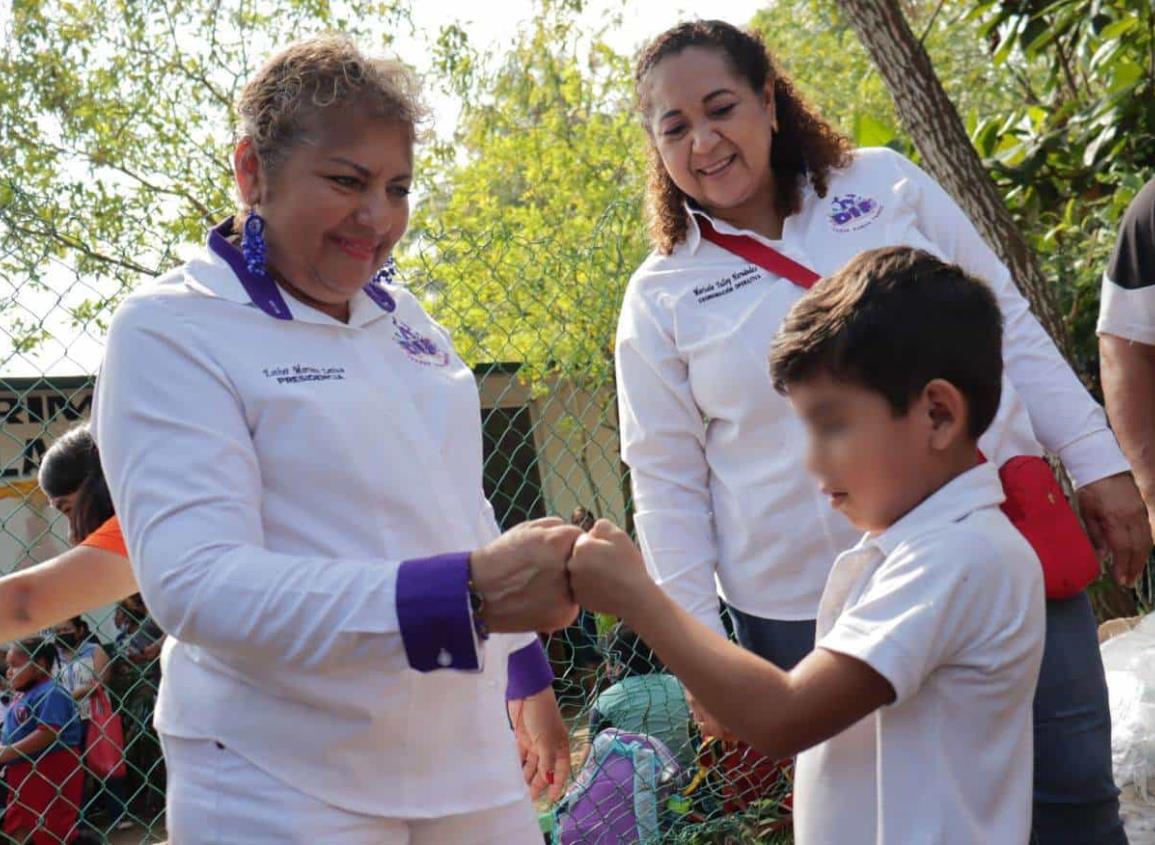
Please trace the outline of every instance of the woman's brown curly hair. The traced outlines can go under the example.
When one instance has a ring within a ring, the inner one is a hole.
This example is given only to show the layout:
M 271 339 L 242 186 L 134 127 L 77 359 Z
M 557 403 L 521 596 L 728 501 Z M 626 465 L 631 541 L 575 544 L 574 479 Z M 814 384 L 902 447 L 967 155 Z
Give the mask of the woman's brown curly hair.
M 647 202 L 651 239 L 658 252 L 669 254 L 686 236 L 688 220 L 684 204 L 687 197 L 673 182 L 659 156 L 649 123 L 650 103 L 647 76 L 662 60 L 694 46 L 721 50 L 735 72 L 744 78 L 755 91 L 762 91 L 768 79 L 773 80 L 778 127 L 771 148 L 771 167 L 775 176 L 777 210 L 784 217 L 800 211 L 803 182 L 808 178 L 819 196 L 825 196 L 829 172 L 850 164 L 852 142 L 819 116 L 796 91 L 790 78 L 778 69 L 761 37 L 719 20 L 685 22 L 658 36 L 643 52 L 638 62 L 635 77 L 638 106 L 650 141 L 648 171 Z

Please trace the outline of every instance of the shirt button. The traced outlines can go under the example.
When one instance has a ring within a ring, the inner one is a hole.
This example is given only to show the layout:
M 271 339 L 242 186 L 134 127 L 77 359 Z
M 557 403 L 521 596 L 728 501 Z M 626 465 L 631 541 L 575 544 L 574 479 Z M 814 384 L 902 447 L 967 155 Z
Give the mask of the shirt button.
M 437 660 L 438 664 L 443 668 L 449 668 L 453 663 L 453 655 L 446 649 L 442 648 L 439 653 Z

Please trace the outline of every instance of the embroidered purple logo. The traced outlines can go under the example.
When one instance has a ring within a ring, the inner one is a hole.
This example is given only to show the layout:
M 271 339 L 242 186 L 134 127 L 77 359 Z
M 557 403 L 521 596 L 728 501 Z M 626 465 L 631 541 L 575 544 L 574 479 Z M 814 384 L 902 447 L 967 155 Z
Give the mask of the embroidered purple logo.
M 880 216 L 883 208 L 882 204 L 873 198 L 864 197 L 854 194 L 845 194 L 834 198 L 831 204 L 830 221 L 834 230 L 840 232 L 854 231 L 866 227 Z
M 29 707 L 25 704 L 16 704 L 14 708 L 14 719 L 19 724 L 25 723 L 32 715 Z
M 395 318 L 394 323 L 396 330 L 394 337 L 410 359 L 424 366 L 443 367 L 448 365 L 450 358 L 448 353 L 440 348 L 433 340 L 418 333 L 401 320 Z

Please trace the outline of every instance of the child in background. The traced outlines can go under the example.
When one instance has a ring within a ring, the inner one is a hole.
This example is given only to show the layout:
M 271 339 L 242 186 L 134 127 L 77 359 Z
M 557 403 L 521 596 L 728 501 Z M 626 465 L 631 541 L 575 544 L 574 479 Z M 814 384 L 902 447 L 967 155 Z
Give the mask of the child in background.
M 9 792 L 2 831 L 17 842 L 30 842 L 36 845 L 71 842 L 75 835 L 84 782 L 79 753 L 84 737 L 73 698 L 52 679 L 56 656 L 54 647 L 40 638 L 29 638 L 15 644 L 8 650 L 8 682 L 17 695 L 5 716 L 0 747 L 0 764 L 4 764 L 4 780 Z
M 647 575 L 640 552 L 622 531 L 603 521 L 578 540 L 570 565 L 571 585 L 580 604 L 625 618 L 712 714 L 740 737 L 775 758 L 798 754 L 794 802 L 798 845 L 1025 843 L 1030 836 L 1033 751 L 1032 704 L 1044 643 L 1044 595 L 1040 560 L 999 507 L 1005 497 L 995 463 L 979 463 L 978 440 L 990 427 L 1000 445 L 1028 422 L 1020 404 L 1008 402 L 1001 414 L 1002 320 L 994 295 L 987 286 L 920 250 L 889 248 L 864 253 L 797 301 L 774 342 L 771 365 L 774 387 L 786 394 L 808 430 L 807 462 L 831 504 L 867 535 L 834 562 L 819 606 L 816 648 L 789 673 L 734 645 L 677 606 Z

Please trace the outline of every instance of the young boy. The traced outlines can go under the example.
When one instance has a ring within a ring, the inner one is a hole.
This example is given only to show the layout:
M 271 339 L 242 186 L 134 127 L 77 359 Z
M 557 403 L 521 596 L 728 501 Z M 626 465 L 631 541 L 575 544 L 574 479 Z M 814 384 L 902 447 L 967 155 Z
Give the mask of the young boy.
M 52 677 L 56 656 L 54 646 L 39 638 L 29 638 L 12 645 L 7 654 L 9 684 L 18 694 L 5 717 L 0 743 L 0 764 L 4 765 L 4 779 L 10 793 L 4 817 L 3 832 L 17 842 L 48 843 L 70 842 L 74 836 L 84 783 L 79 753 L 84 737 L 73 699 Z
M 603 521 L 578 542 L 570 565 L 572 589 L 581 605 L 625 618 L 713 716 L 752 745 L 776 758 L 798 754 L 795 787 L 795 828 L 798 845 L 845 845 L 849 843 L 1026 843 L 1030 832 L 1032 767 L 1032 702 L 1044 644 L 1044 594 L 1038 556 L 998 508 L 1004 496 L 994 464 L 979 462 L 977 443 L 1000 409 L 1001 314 L 988 287 L 920 250 L 889 248 L 864 254 L 805 295 L 790 312 L 775 341 L 771 363 L 774 386 L 788 397 L 808 429 L 808 463 L 831 504 L 867 535 L 835 561 L 818 609 L 817 648 L 789 673 L 730 643 L 677 607 L 647 576 L 640 554 L 624 533 Z

